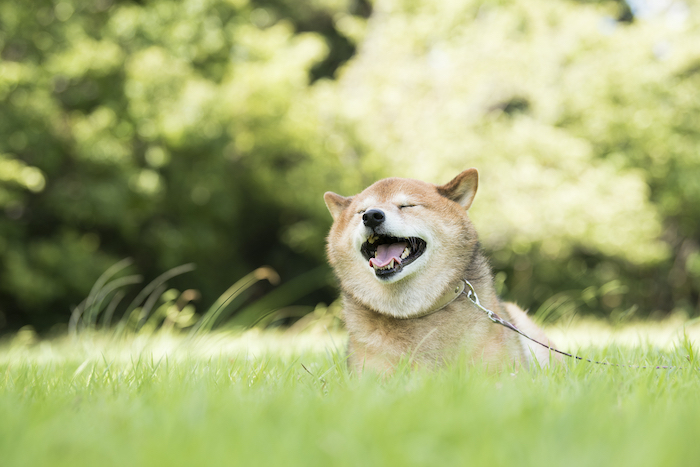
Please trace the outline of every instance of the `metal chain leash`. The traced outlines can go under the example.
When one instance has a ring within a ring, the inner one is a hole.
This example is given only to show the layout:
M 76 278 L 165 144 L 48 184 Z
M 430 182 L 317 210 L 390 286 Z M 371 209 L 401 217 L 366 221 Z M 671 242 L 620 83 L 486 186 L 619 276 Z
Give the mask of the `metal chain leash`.
M 650 368 L 657 369 L 682 369 L 685 367 L 665 366 L 654 366 L 624 365 L 597 361 L 582 357 L 556 349 L 533 338 L 521 331 L 515 326 L 509 322 L 501 318 L 494 312 L 486 308 L 481 304 L 474 288 L 468 280 L 463 279 L 466 286 L 462 292 L 474 305 L 485 313 L 492 322 L 499 324 L 519 334 L 529 340 L 543 347 L 562 355 L 578 360 L 585 361 L 596 364 L 617 367 L 644 369 Z

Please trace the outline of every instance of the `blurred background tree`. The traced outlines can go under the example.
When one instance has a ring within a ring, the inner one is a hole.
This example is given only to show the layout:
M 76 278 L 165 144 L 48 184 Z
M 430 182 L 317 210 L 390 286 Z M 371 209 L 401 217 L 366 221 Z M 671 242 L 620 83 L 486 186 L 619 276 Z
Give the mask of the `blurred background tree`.
M 5 214 L 0 220 L 0 333 L 29 323 L 41 330 L 68 320 L 70 308 L 84 298 L 101 272 L 122 257 L 134 257 L 138 271 L 150 278 L 187 261 L 197 263 L 198 271 L 178 280 L 201 291 L 205 307 L 241 275 L 268 263 L 287 281 L 324 264 L 323 239 L 331 222 L 321 198 L 325 190 L 351 195 L 384 175 L 410 176 L 441 184 L 466 167 L 478 166 L 483 180 L 471 215 L 493 260 L 501 293 L 547 318 L 577 311 L 622 319 L 633 314 L 697 313 L 700 294 L 700 127 L 700 23 L 696 5 L 688 2 L 531 0 L 429 2 L 425 0 L 244 0 L 128 1 L 31 0 L 0 3 L 0 205 Z M 333 300 L 335 292 L 324 283 L 305 303 Z
M 544 315 L 575 311 L 623 318 L 638 311 L 645 314 L 679 311 L 698 314 L 698 226 L 698 149 L 698 87 L 700 56 L 697 6 L 681 1 L 664 2 L 472 1 L 439 3 L 377 0 L 366 38 L 359 53 L 346 69 L 338 85 L 346 104 L 340 107 L 359 124 L 360 134 L 393 173 L 439 181 L 469 164 L 482 168 L 482 182 L 472 216 L 492 257 L 504 295 Z
M 137 268 L 149 278 L 187 261 L 199 264 L 198 272 L 182 280 L 203 292 L 203 301 L 210 303 L 235 280 L 263 263 L 272 265 L 287 279 L 323 263 L 323 240 L 329 221 L 320 195 L 330 185 L 341 191 L 355 191 L 375 176 L 359 167 L 363 154 L 334 115 L 321 112 L 309 80 L 329 74 L 353 53 L 332 25 L 335 15 L 353 15 L 355 6 L 340 2 L 297 4 L 217 0 L 130 2 L 37 1 L 1 3 L 0 8 L 0 100 L 0 179 L 1 231 L 0 323 L 10 328 L 29 323 L 41 329 L 68 319 L 70 306 L 82 300 L 101 272 L 121 257 L 134 256 Z

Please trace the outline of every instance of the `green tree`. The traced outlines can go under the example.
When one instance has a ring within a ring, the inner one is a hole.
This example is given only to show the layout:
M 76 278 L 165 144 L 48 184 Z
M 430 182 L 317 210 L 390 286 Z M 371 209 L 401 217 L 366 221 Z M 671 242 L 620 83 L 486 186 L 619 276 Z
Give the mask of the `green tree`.
M 271 264 L 287 279 L 323 262 L 323 237 L 329 223 L 321 197 L 327 186 L 357 190 L 362 182 L 356 168 L 362 158 L 336 117 L 323 114 L 322 96 L 310 88 L 311 70 L 330 55 L 322 34 L 296 31 L 294 20 L 276 17 L 276 10 L 241 0 L 208 0 L 128 2 L 61 0 L 55 3 L 38 1 L 3 2 L 0 8 L 0 205 L 7 215 L 0 220 L 0 317 L 14 325 L 30 323 L 42 329 L 54 322 L 67 322 L 70 304 L 78 304 L 102 271 L 121 257 L 134 256 L 137 268 L 149 278 L 186 261 L 198 263 L 200 269 L 185 284 L 202 290 L 204 302 L 211 302 L 237 278 L 263 264 Z M 311 9 L 321 16 L 353 15 L 343 2 L 332 5 L 317 4 Z
M 583 311 L 621 316 L 638 304 L 644 313 L 680 309 L 697 314 L 700 262 L 698 253 L 700 190 L 697 174 L 700 114 L 697 99 L 700 28 L 694 5 L 676 1 L 656 10 L 643 3 L 632 9 L 619 2 L 578 3 L 562 1 L 453 1 L 443 2 L 378 0 L 360 53 L 345 68 L 338 85 L 344 113 L 356 122 L 367 146 L 381 157 L 392 173 L 443 182 L 462 169 L 473 165 L 481 169 L 482 182 L 472 216 L 494 260 L 507 297 L 536 310 L 567 301 Z

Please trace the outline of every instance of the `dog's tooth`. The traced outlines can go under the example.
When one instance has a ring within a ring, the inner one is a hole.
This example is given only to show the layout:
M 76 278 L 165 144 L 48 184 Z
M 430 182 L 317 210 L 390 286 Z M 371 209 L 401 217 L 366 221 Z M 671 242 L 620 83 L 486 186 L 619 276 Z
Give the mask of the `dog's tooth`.
M 410 249 L 407 247 L 406 247 L 403 252 L 401 256 L 401 259 L 404 259 L 409 256 L 410 253 Z
M 393 258 L 389 264 L 389 269 L 393 269 L 394 267 L 395 260 Z

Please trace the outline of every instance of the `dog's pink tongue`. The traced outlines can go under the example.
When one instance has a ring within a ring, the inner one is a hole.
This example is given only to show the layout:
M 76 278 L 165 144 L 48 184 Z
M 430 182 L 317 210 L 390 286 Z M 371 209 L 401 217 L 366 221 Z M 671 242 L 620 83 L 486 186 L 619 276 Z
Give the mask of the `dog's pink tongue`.
M 383 267 L 389 264 L 393 258 L 399 265 L 401 262 L 401 255 L 408 244 L 403 242 L 400 243 L 378 245 L 376 257 L 370 259 L 369 262 L 370 267 Z

